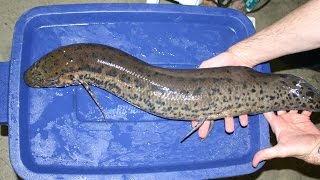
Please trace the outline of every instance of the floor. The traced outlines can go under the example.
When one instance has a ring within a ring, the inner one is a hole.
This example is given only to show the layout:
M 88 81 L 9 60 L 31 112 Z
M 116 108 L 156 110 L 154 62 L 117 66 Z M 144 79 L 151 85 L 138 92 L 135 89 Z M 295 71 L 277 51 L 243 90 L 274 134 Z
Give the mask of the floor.
M 60 0 L 42 1 L 38 0 L 20 1 L 12 1 L 0 0 L 0 53 L 0 61 L 8 60 L 11 52 L 11 44 L 14 25 L 18 17 L 24 12 L 32 7 L 53 4 L 77 3 L 98 2 L 146 2 L 143 0 L 137 0 L 131 1 L 127 0 L 107 0 L 101 1 L 79 0 Z M 301 179 L 320 179 L 319 166 L 313 166 L 292 158 L 288 158 L 284 159 L 277 159 L 268 161 L 263 168 L 252 174 L 240 177 L 228 178 L 231 179 L 257 179 L 261 180 L 266 179 L 286 179 L 290 180 Z M 320 55 L 319 50 L 288 56 L 272 61 L 272 70 L 277 73 L 290 73 L 301 76 L 308 80 L 316 87 L 320 88 L 320 63 L 315 61 Z M 307 0 L 272 0 L 266 7 L 256 13 L 249 14 L 256 18 L 256 23 L 258 31 L 271 24 L 285 15 L 305 2 Z M 11 180 L 18 179 L 11 167 L 9 160 L 8 145 L 8 126 L 1 126 L 0 133 L 0 180 Z M 319 113 L 312 116 L 314 121 L 320 128 L 320 116 Z M 309 59 L 309 63 L 301 62 L 301 59 L 305 59 Z M 271 139 L 272 143 L 275 143 L 274 137 L 271 133 Z M 161 3 L 168 3 L 162 0 Z

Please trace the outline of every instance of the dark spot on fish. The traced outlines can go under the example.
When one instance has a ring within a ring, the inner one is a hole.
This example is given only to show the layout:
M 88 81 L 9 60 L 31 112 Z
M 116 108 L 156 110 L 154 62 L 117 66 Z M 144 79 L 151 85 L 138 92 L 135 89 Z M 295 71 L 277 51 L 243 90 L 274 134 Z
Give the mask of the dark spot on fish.
M 252 89 L 251 92 L 254 93 L 257 91 L 254 89 Z
M 222 100 L 224 101 L 222 102 L 228 102 L 227 96 L 223 96 Z
M 157 99 L 156 104 L 164 106 L 165 104 L 165 102 L 163 101 L 158 100 Z
M 314 92 L 313 91 L 310 91 L 306 92 L 306 95 L 309 97 L 313 98 L 314 96 Z
M 200 109 L 202 111 L 208 111 L 209 109 L 209 107 L 205 107 Z
M 146 98 L 143 100 L 145 104 L 149 104 L 150 102 L 150 100 Z
M 186 111 L 191 111 L 191 109 L 188 105 L 184 105 L 184 107 L 182 109 Z
M 117 76 L 117 71 L 114 69 L 112 69 L 106 72 L 107 77 L 108 76 L 115 77 Z
M 134 95 L 130 94 L 127 96 L 131 99 L 136 100 L 138 98 L 137 94 L 132 94 Z
M 201 88 L 197 88 L 197 89 L 193 91 L 193 96 L 200 96 L 201 94 Z
M 212 89 L 211 90 L 211 95 L 221 94 L 220 93 L 220 89 L 214 88 Z
M 183 94 L 188 94 L 189 92 L 185 90 L 181 90 L 180 93 Z
M 61 74 L 64 74 L 68 71 L 64 68 L 62 69 L 61 70 Z
M 234 106 L 231 104 L 230 104 L 225 108 L 230 109 Z
M 113 83 L 109 83 L 108 85 L 108 89 L 111 91 L 116 92 L 114 93 L 120 94 L 121 93 L 121 89 Z
M 152 111 L 155 109 L 155 108 L 154 104 L 150 103 L 148 103 L 149 110 Z
M 117 86 L 114 87 L 115 91 L 116 94 L 120 94 L 121 92 L 121 88 L 120 88 Z
M 74 75 L 70 74 L 69 75 L 69 79 L 72 80 L 74 79 Z
M 130 83 L 130 77 L 126 74 L 122 74 L 122 76 L 121 74 L 119 78 L 120 80 L 121 81 L 125 83 Z

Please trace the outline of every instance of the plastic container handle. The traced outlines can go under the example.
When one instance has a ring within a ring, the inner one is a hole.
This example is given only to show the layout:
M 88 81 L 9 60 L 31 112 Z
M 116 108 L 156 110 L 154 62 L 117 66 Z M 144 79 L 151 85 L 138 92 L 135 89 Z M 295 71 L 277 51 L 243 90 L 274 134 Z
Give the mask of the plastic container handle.
M 8 98 L 9 80 L 9 67 L 10 63 L 9 61 L 7 62 L 0 62 L 0 124 L 7 124 L 8 122 Z

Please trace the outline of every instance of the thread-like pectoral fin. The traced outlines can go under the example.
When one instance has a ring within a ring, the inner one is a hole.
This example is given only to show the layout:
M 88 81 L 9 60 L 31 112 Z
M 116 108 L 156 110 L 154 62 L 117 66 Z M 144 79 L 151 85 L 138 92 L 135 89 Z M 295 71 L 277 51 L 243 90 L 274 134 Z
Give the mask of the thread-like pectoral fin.
M 106 121 L 106 114 L 103 108 L 99 102 L 97 98 L 94 94 L 90 87 L 86 82 L 79 80 L 79 81 L 83 86 L 85 89 L 89 94 L 94 101 L 96 105 L 97 105 L 103 116 Z
M 203 118 L 199 119 L 199 120 L 195 127 L 193 127 L 191 131 L 190 131 L 182 138 L 180 142 L 182 143 L 184 141 L 191 135 L 201 127 L 206 120 L 206 118 Z

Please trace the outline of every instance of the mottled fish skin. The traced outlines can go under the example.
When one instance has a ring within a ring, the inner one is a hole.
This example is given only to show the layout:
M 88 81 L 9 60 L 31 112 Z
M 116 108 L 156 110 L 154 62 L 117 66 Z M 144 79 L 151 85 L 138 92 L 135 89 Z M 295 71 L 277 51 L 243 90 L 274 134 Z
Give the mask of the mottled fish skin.
M 24 75 L 25 82 L 32 87 L 62 87 L 80 84 L 79 79 L 86 82 L 91 85 L 98 87 L 110 92 L 133 105 L 147 112 L 166 118 L 180 120 L 192 120 L 202 118 L 213 120 L 225 117 L 235 116 L 245 114 L 252 114 L 282 110 L 304 110 L 320 112 L 320 91 L 301 78 L 291 75 L 268 74 L 260 73 L 246 67 L 224 67 L 201 69 L 192 69 L 186 70 L 168 69 L 152 66 L 120 50 L 108 46 L 96 44 L 74 44 L 56 49 L 43 57 L 29 68 Z

